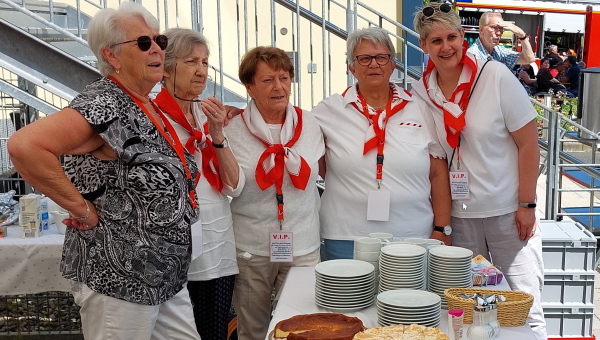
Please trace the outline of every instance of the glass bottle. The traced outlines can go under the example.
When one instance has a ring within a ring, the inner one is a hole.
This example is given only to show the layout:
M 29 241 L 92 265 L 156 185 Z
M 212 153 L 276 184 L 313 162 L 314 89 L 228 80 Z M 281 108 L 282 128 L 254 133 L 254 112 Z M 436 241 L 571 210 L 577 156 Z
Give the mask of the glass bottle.
M 473 323 L 467 332 L 467 340 L 490 340 L 494 339 L 494 330 L 489 324 L 487 320 L 488 314 L 485 314 L 489 311 L 489 307 L 485 306 L 481 306 L 475 305 L 473 312 Z
M 497 303 L 491 303 L 490 306 L 490 323 L 489 321 L 490 326 L 494 329 L 494 334 L 496 337 L 499 333 L 500 329 L 500 325 L 497 318 L 498 308 L 498 307 Z

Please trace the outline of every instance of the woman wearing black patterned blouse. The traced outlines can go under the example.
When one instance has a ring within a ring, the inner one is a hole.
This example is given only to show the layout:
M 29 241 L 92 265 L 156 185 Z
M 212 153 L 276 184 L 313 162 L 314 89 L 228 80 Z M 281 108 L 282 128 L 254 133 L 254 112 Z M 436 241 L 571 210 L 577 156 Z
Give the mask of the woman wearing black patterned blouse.
M 64 109 L 19 130 L 9 140 L 8 147 L 13 163 L 25 180 L 72 214 L 65 222 L 69 227 L 65 239 L 61 268 L 64 277 L 73 280 L 75 302 L 81 306 L 82 327 L 85 339 L 199 339 L 186 286 L 188 269 L 192 253 L 192 229 L 198 220 L 194 187 L 197 170 L 194 160 L 177 139 L 170 139 L 173 129 L 147 95 L 163 75 L 164 50 L 168 39 L 160 34 L 157 20 L 140 5 L 126 1 L 118 10 L 106 9 L 99 11 L 89 24 L 88 39 L 90 47 L 98 59 L 98 66 L 103 78 L 92 83 Z M 63 155 L 70 155 L 65 157 L 64 172 L 57 158 Z

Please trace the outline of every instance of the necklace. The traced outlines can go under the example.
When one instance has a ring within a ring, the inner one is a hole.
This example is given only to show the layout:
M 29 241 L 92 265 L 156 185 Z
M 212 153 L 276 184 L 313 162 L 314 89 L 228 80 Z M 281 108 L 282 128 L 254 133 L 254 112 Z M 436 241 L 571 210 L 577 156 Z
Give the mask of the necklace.
M 378 107 L 371 107 L 376 111 L 382 109 L 385 107 L 386 107 L 387 103 Z

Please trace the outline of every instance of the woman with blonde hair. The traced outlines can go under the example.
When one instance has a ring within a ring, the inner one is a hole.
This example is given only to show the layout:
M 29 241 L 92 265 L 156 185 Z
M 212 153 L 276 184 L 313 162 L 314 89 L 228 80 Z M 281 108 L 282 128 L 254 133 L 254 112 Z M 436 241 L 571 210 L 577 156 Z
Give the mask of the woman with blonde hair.
M 480 254 L 501 267 L 511 288 L 532 294 L 534 298 L 528 321 L 538 340 L 547 338 L 540 295 L 543 284 L 543 262 L 541 256 L 541 237 L 536 216 L 536 184 L 540 154 L 537 142 L 536 113 L 524 89 L 508 68 L 496 61 L 477 60 L 467 49 L 459 17 L 450 4 L 432 4 L 415 13 L 414 26 L 420 37 L 420 45 L 430 57 L 427 69 L 420 81 L 413 86 L 413 93 L 427 103 L 423 113 L 435 122 L 435 136 L 447 154 L 452 188 L 452 210 L 453 244 L 470 249 L 476 254 Z

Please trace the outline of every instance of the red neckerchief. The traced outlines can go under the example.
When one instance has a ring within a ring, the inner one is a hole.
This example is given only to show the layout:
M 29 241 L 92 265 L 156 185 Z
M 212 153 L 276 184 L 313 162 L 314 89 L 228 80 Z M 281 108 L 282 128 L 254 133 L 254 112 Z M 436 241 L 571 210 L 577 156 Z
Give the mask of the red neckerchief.
M 275 144 L 271 145 L 266 141 L 255 135 L 260 140 L 264 143 L 267 147 L 259 159 L 256 168 L 255 177 L 258 185 L 263 191 L 275 184 L 276 186 L 278 206 L 278 218 L 281 224 L 284 218 L 283 209 L 283 194 L 282 190 L 285 165 L 284 163 L 285 151 L 284 147 L 291 148 L 300 137 L 303 125 L 302 120 L 302 110 L 296 106 L 294 108 L 298 116 L 298 122 L 294 129 L 294 135 L 285 145 L 279 144 Z M 310 177 L 311 170 L 307 162 L 301 156 L 301 167 L 297 176 L 288 172 L 290 178 L 293 186 L 301 190 L 305 190 Z M 262 163 L 272 154 L 275 154 L 275 165 L 267 174 Z M 243 116 L 244 110 L 239 112 Z
M 111 76 L 109 79 L 119 85 L 126 94 L 130 96 L 130 97 L 147 116 L 150 119 L 157 129 L 175 151 L 179 158 L 185 170 L 187 181 L 191 182 L 191 174 L 187 166 L 184 148 L 182 144 L 178 138 L 174 128 L 156 104 L 151 99 L 150 102 L 155 110 L 160 116 L 168 132 L 174 138 L 171 138 L 167 135 L 147 109 L 141 102 L 139 99 L 134 96 L 126 89 L 122 86 L 118 80 Z M 195 196 L 195 186 L 192 187 L 190 183 L 189 194 L 193 208 L 197 208 L 197 204 Z
M 385 129 L 387 128 L 387 124 L 390 118 L 405 107 L 409 101 L 403 100 L 393 108 L 391 106 L 393 97 L 396 94 L 394 85 L 390 84 L 390 93 L 385 112 L 387 112 L 385 119 L 383 130 L 379 124 L 380 117 L 383 111 L 382 109 L 376 111 L 376 115 L 371 117 L 366 101 L 362 95 L 358 90 L 358 85 L 357 88 L 357 92 L 358 100 L 362 107 L 362 112 L 354 101 L 352 105 L 360 112 L 364 115 L 370 125 L 373 125 L 375 135 L 376 136 L 365 142 L 363 152 L 363 156 L 369 151 L 377 146 L 377 157 L 376 178 L 379 185 L 382 179 L 383 158 L 383 153 L 385 141 Z M 411 97 L 410 93 L 406 92 Z
M 219 192 L 223 189 L 223 184 L 219 176 L 219 165 L 217 156 L 211 142 L 205 142 L 203 148 L 199 150 L 194 141 L 202 142 L 204 136 L 203 132 L 193 128 L 178 104 L 164 87 L 156 97 L 155 102 L 161 109 L 167 113 L 190 134 L 190 138 L 186 141 L 185 148 L 192 154 L 198 150 L 202 155 L 202 172 L 210 185 Z M 211 159 L 216 173 L 212 169 L 210 165 Z M 204 133 L 207 134 L 207 124 L 204 127 Z
M 452 148 L 456 148 L 459 144 L 460 132 L 465 125 L 465 114 L 471 91 L 477 72 L 477 62 L 465 55 L 469 44 L 465 40 L 463 43 L 463 55 L 460 63 L 471 68 L 471 76 L 468 83 L 459 84 L 451 96 L 450 101 L 454 103 L 458 94 L 462 92 L 461 98 L 457 104 L 463 112 L 458 118 L 453 115 L 444 108 L 438 104 L 430 97 L 431 102 L 437 107 L 443 111 L 443 118 L 447 137 L 446 138 L 448 143 Z M 429 76 L 435 66 L 431 59 L 429 59 L 427 69 L 422 78 L 427 92 L 429 96 L 429 88 L 427 82 Z

